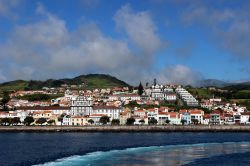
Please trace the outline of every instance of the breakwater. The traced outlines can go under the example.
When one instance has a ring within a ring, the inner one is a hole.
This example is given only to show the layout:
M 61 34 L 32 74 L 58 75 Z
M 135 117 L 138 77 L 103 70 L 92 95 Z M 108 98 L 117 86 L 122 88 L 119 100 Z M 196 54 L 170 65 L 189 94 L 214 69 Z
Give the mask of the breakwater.
M 212 126 L 204 125 L 182 126 L 174 126 L 166 125 L 164 126 L 0 126 L 0 132 L 250 132 L 250 126 L 230 125 L 210 125 Z

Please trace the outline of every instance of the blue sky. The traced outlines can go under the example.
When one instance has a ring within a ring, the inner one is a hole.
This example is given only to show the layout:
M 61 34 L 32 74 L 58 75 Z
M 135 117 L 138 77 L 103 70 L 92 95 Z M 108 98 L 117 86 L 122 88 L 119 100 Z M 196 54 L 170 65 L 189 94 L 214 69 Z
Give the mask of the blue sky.
M 217 1 L 209 0 L 200 1 L 196 0 L 139 0 L 135 1 L 111 0 L 76 0 L 72 1 L 66 0 L 0 0 L 0 82 L 18 79 L 40 79 L 72 77 L 80 74 L 97 73 L 105 73 L 113 75 L 130 83 L 135 84 L 141 81 L 145 82 L 156 78 L 163 83 L 195 84 L 198 80 L 206 78 L 213 78 L 228 81 L 241 81 L 250 80 L 250 14 L 249 10 L 250 5 L 248 1 L 221 0 Z

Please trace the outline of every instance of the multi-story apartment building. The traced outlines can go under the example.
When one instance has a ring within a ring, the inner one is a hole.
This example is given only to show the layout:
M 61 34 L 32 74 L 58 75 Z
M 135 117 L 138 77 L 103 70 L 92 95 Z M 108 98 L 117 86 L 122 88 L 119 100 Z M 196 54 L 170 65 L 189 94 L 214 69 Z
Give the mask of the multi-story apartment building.
M 92 98 L 90 97 L 85 96 L 81 95 L 71 99 L 71 101 L 70 114 L 74 116 L 78 115 L 79 116 L 83 116 L 90 115 L 92 113 L 93 107 Z
M 198 106 L 199 104 L 199 103 L 188 91 L 183 88 L 176 88 L 175 92 L 176 90 L 176 92 L 185 103 L 189 106 Z

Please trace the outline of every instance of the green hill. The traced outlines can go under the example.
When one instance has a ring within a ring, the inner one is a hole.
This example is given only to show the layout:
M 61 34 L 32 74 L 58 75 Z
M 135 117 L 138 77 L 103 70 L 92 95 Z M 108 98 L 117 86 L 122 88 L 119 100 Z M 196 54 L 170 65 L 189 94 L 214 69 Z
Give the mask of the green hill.
M 64 84 L 71 85 L 80 85 L 84 83 L 84 89 L 102 88 L 123 87 L 125 86 L 130 87 L 130 85 L 125 82 L 120 80 L 115 77 L 109 75 L 103 74 L 89 74 L 87 75 L 81 75 L 77 77 L 70 79 L 68 79 L 70 78 L 54 80 L 56 79 L 51 79 L 44 81 L 30 80 L 32 81 L 19 80 L 7 82 L 0 84 L 0 92 L 2 91 L 23 90 L 36 90 L 41 89 L 44 87 L 59 87 Z

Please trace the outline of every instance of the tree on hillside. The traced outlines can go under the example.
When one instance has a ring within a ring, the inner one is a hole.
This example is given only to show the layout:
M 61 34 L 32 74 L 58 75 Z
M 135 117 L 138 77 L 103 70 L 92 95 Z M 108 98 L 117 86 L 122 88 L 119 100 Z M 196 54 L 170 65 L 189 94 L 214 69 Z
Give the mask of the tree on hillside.
M 135 121 L 136 120 L 132 117 L 130 118 L 128 118 L 126 122 L 126 125 L 133 125 Z
M 140 83 L 138 87 L 138 95 L 142 96 L 140 95 L 142 95 L 144 90 L 142 85 L 140 81 Z
M 108 116 L 102 116 L 99 121 L 99 122 L 103 124 L 107 124 L 110 120 Z
M 46 118 L 38 118 L 40 119 L 36 120 L 36 124 L 40 124 L 41 125 L 45 123 L 46 122 L 47 122 Z
M 1 103 L 3 106 L 3 111 L 8 111 L 7 103 L 10 101 L 10 97 L 8 92 L 6 91 L 3 92 L 3 97 L 1 101 Z
M 120 120 L 118 119 L 112 119 L 111 124 L 112 125 L 119 125 L 120 124 Z
M 139 105 L 136 101 L 130 101 L 129 103 L 124 106 L 127 107 L 132 108 L 136 107 L 140 107 L 140 103 Z
M 24 124 L 28 126 L 32 123 L 34 122 L 34 118 L 31 116 L 27 116 L 24 120 Z

